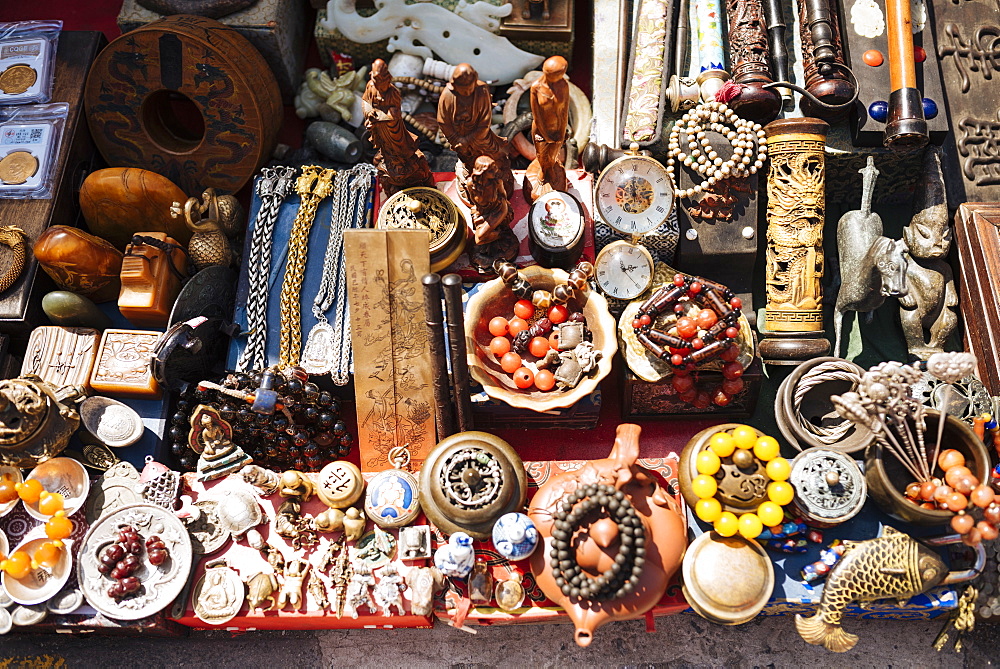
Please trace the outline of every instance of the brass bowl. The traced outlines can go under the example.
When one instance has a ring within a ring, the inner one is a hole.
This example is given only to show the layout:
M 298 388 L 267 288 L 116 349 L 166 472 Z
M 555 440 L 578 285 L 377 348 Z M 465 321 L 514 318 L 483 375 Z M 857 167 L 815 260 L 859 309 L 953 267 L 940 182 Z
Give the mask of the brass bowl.
M 59 457 L 47 461 L 35 467 L 29 474 L 28 479 L 36 479 L 40 481 L 45 491 L 61 493 L 64 497 L 64 510 L 67 517 L 71 516 L 85 504 L 90 487 L 90 480 L 87 472 L 83 465 L 73 458 Z M 31 504 L 25 503 L 25 507 L 28 513 L 34 518 L 41 521 L 47 521 L 50 516 L 43 515 L 38 510 L 38 502 Z
M 24 579 L 16 579 L 4 572 L 2 576 L 2 585 L 11 598 L 19 604 L 27 605 L 39 604 L 47 601 L 57 594 L 67 582 L 72 572 L 72 540 L 62 539 L 64 545 L 59 561 L 54 568 L 48 571 L 41 568 L 33 569 Z M 14 552 L 23 551 L 31 555 L 44 543 L 51 540 L 43 536 L 24 540 L 15 548 Z
M 5 465 L 0 465 L 0 477 L 8 475 L 17 483 L 23 482 L 23 476 L 22 472 L 19 468 Z M 14 509 L 20 500 L 18 497 L 4 504 L 0 505 L 0 517 L 4 517 Z
M 553 390 L 544 392 L 534 388 L 523 390 L 516 386 L 511 375 L 503 371 L 498 360 L 488 349 L 493 338 L 488 329 L 489 321 L 496 316 L 511 317 L 517 299 L 509 288 L 498 278 L 484 284 L 477 293 L 469 298 L 465 316 L 467 359 L 473 379 L 482 385 L 486 394 L 513 407 L 529 409 L 540 412 L 569 407 L 592 392 L 603 378 L 611 371 L 613 358 L 617 350 L 616 321 L 609 311 L 605 298 L 589 290 L 577 295 L 566 304 L 570 312 L 581 311 L 585 316 L 588 329 L 592 332 L 594 348 L 602 353 L 598 366 L 574 388 L 565 391 Z M 569 275 L 563 270 L 529 266 L 519 271 L 533 288 L 551 292 L 557 284 L 565 283 Z
M 870 495 L 884 512 L 897 519 L 923 526 L 947 525 L 955 514 L 950 510 L 925 509 L 907 500 L 904 493 L 906 486 L 914 479 L 900 462 L 876 440 L 867 448 L 865 462 L 865 475 Z M 980 482 L 990 481 L 991 459 L 988 450 L 969 425 L 948 414 L 943 432 L 941 450 L 952 448 L 962 453 L 966 459 L 966 465 Z M 932 453 L 937 433 L 940 414 L 937 410 L 926 409 L 926 436 L 928 455 Z

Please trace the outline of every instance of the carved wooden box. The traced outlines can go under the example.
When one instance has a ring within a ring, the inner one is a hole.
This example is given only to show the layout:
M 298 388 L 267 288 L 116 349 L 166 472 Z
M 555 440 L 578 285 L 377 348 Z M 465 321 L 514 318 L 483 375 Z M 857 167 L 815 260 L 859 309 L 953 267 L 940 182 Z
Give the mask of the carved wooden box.
M 978 376 L 992 396 L 1000 393 L 1000 203 L 967 203 L 960 206 L 954 222 L 955 244 L 959 257 L 960 269 L 958 273 L 960 297 L 959 303 L 964 324 L 966 350 L 974 352 L 978 359 Z
M 81 385 L 88 386 L 101 339 L 100 332 L 90 328 L 75 328 L 55 326 L 40 326 L 32 331 L 21 370 L 21 375 L 34 374 L 56 387 L 68 385 Z
M 109 329 L 104 332 L 90 381 L 91 388 L 96 392 L 114 397 L 145 399 L 158 398 L 161 393 L 159 385 L 153 377 L 150 368 L 150 362 L 154 348 L 162 333 L 154 331 L 143 331 L 116 329 Z

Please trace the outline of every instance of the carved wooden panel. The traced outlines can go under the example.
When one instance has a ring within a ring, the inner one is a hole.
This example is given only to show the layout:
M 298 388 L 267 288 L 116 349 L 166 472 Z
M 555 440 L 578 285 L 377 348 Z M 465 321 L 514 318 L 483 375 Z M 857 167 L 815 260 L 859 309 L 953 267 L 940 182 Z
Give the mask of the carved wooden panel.
M 966 203 L 959 207 L 955 220 L 955 243 L 959 254 L 960 308 L 964 323 L 966 349 L 977 354 L 980 378 L 992 396 L 1000 393 L 1000 203 Z
M 947 97 L 947 104 L 953 130 L 953 140 L 945 143 L 947 161 L 944 169 L 950 200 L 953 204 L 968 201 L 985 202 L 1000 201 L 1000 96 L 998 92 L 1000 73 L 1000 3 L 995 0 L 936 0 L 933 4 L 938 58 Z
M 42 326 L 34 329 L 31 333 L 21 370 L 21 375 L 34 374 L 56 387 L 67 385 L 88 385 L 101 337 L 99 331 L 88 328 L 74 328 L 54 326 Z

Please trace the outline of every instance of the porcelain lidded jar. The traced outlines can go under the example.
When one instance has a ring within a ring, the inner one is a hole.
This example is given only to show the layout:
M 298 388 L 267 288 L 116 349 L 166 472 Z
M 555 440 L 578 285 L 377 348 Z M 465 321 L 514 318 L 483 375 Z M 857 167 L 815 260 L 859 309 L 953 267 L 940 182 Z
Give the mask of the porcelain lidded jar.
M 475 560 L 475 554 L 472 537 L 463 532 L 456 532 L 450 536 L 448 543 L 438 548 L 434 555 L 434 564 L 445 576 L 457 578 L 465 578 L 472 570 Z
M 509 560 L 516 561 L 526 558 L 537 548 L 539 537 L 538 532 L 534 524 L 528 516 L 522 513 L 506 513 L 498 519 L 492 530 L 492 540 L 495 548 L 503 556 Z

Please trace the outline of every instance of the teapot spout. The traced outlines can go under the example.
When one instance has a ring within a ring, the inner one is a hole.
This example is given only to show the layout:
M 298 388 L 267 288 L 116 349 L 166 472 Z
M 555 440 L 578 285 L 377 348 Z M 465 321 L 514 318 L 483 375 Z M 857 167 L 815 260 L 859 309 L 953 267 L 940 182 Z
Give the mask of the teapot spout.
M 578 627 L 575 631 L 574 637 L 577 645 L 584 648 L 589 646 L 593 639 L 593 634 L 592 630 L 580 627 Z

